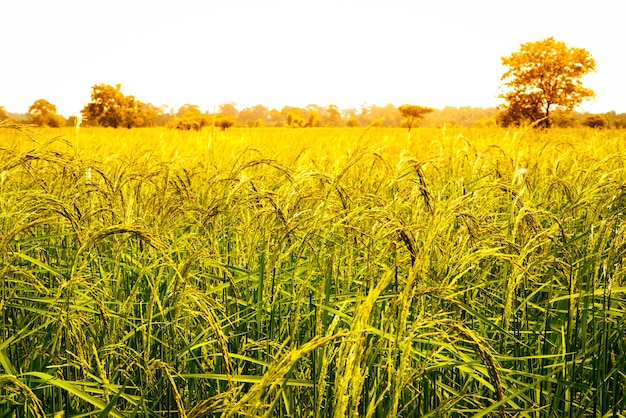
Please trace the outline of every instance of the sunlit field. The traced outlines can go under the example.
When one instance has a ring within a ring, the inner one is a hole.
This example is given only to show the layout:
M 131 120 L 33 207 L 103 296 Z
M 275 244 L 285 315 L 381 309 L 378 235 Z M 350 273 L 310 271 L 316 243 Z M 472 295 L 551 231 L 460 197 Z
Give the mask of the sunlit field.
M 137 129 L 71 128 L 30 131 L 4 123 L 0 129 L 0 417 L 166 417 L 626 417 L 626 265 L 626 132 L 610 130 L 415 129 L 409 138 L 406 130 L 375 128 L 296 129 L 270 128 L 184 132 L 155 128 Z

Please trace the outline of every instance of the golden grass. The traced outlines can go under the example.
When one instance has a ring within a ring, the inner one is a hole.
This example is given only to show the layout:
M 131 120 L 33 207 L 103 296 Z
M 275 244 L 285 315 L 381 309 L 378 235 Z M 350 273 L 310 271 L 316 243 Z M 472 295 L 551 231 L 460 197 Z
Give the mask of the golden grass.
M 0 130 L 0 375 L 0 408 L 11 416 L 96 414 L 102 416 L 296 416 L 300 417 L 475 416 L 618 416 L 625 413 L 626 349 L 624 281 L 626 183 L 625 132 L 584 130 L 418 129 L 409 137 L 402 129 L 238 129 L 183 132 L 160 129 L 117 130 L 96 128 L 35 130 L 3 123 Z

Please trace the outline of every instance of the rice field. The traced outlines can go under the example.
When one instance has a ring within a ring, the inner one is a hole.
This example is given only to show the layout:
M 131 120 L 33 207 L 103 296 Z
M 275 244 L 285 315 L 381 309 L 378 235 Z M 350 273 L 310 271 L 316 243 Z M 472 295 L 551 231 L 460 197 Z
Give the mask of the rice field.
M 410 138 L 402 129 L 232 129 L 225 131 L 180 132 L 161 129 L 112 130 L 95 128 L 34 131 L 2 121 L 0 133 L 0 417 L 626 417 L 626 265 L 626 132 L 609 130 L 416 129 Z

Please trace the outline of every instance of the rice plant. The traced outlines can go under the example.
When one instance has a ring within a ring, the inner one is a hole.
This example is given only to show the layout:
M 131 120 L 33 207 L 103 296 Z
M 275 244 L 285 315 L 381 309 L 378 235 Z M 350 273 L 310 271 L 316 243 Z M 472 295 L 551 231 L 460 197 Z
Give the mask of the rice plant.
M 624 134 L 619 131 L 565 130 L 416 130 L 409 141 L 401 129 L 235 129 L 224 132 L 175 132 L 157 129 L 121 131 L 90 128 L 41 132 L 3 123 L 0 130 L 0 416 L 225 417 L 508 417 L 609 417 L 626 415 L 625 365 L 624 274 L 626 184 Z

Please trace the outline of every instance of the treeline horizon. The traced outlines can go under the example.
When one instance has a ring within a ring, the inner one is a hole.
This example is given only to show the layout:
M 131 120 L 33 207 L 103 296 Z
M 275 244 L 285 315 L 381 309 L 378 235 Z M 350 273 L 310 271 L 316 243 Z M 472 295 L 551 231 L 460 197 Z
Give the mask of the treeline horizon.
M 141 107 L 142 120 L 137 127 L 167 126 L 172 127 L 184 120 L 190 121 L 205 118 L 209 121 L 217 117 L 232 121 L 230 126 L 251 127 L 360 127 L 371 125 L 385 127 L 407 127 L 399 108 L 393 104 L 382 106 L 375 104 L 365 104 L 358 108 L 340 108 L 336 105 L 321 106 L 316 104 L 309 104 L 303 107 L 286 105 L 279 109 L 260 104 L 239 109 L 236 103 L 232 102 L 219 105 L 216 113 L 201 110 L 199 105 L 185 104 L 177 110 L 167 105 L 156 106 L 139 102 Z M 466 106 L 460 107 L 447 106 L 442 109 L 436 109 L 423 117 L 418 125 L 426 127 L 440 127 L 444 125 L 472 126 L 477 122 L 482 125 L 491 125 L 496 123 L 497 108 L 493 107 L 486 108 Z M 11 119 L 18 122 L 32 123 L 52 127 L 75 126 L 78 116 L 72 115 L 66 118 L 56 113 L 56 106 L 40 98 L 36 103 L 43 101 L 45 105 L 34 112 L 39 116 L 47 115 L 38 122 L 31 112 L 19 113 L 7 111 L 4 106 L 0 106 L 0 119 Z M 83 114 L 81 126 L 97 126 L 96 122 Z
M 182 129 L 198 129 L 215 123 L 222 128 L 237 127 L 283 127 L 304 128 L 327 127 L 363 127 L 370 126 L 407 128 L 401 113 L 394 104 L 381 105 L 369 104 L 356 108 L 340 109 L 337 105 L 320 106 L 313 103 L 303 107 L 285 105 L 280 110 L 259 104 L 239 110 L 234 102 L 220 105 L 217 113 L 201 111 L 199 106 L 187 103 L 176 110 L 166 105 L 156 106 L 139 102 L 142 107 L 142 122 L 131 127 L 166 127 Z M 496 107 L 445 106 L 425 115 L 419 122 L 418 126 L 427 128 L 456 127 L 499 127 L 498 118 L 501 110 Z M 596 128 L 626 128 L 626 113 L 617 113 L 613 111 L 602 113 L 557 110 L 552 115 L 554 127 L 571 127 L 586 126 Z M 7 111 L 4 106 L 0 106 L 0 120 L 4 119 L 50 127 L 75 127 L 78 117 L 74 115 L 67 118 L 55 113 L 57 108 L 52 104 L 52 109 L 43 109 L 44 114 L 54 109 L 53 114 L 41 119 L 41 111 L 33 113 L 17 113 Z M 81 120 L 81 126 L 100 126 L 94 121 L 88 118 Z

